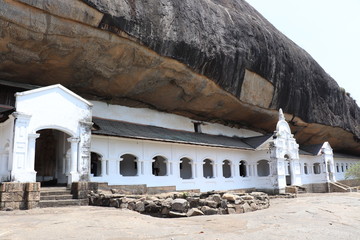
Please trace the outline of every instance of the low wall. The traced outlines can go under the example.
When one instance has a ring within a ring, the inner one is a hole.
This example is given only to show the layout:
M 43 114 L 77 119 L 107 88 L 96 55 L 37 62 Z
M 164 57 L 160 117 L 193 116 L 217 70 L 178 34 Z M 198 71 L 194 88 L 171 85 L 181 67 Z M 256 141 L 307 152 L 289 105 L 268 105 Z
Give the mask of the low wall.
M 183 192 L 174 192 L 172 193 L 166 193 L 155 195 L 135 195 L 113 194 L 92 193 L 90 197 L 90 205 L 111 207 L 124 208 L 151 215 L 161 217 L 189 217 L 201 215 L 230 214 L 243 213 L 264 209 L 270 206 L 268 195 L 261 192 L 245 193 L 223 192 L 209 192 L 205 193 Z
M 112 193 L 127 194 L 135 194 L 139 195 L 144 194 L 156 194 L 168 192 L 172 192 L 176 191 L 176 186 L 149 187 L 145 184 L 129 185 L 108 185 L 107 183 L 95 182 L 73 182 L 71 191 L 75 198 L 81 199 L 86 198 L 90 192 L 98 192 L 99 190 L 104 191 L 111 191 Z M 200 190 L 191 190 L 187 192 L 197 192 Z
M 40 183 L 22 183 L 7 182 L 0 183 L 0 210 L 29 209 L 38 207 L 40 199 Z
M 337 182 L 339 182 L 346 185 L 350 187 L 355 187 L 360 186 L 360 179 L 348 179 L 346 180 L 341 180 Z
M 306 188 L 306 192 L 309 193 L 325 193 L 329 192 L 329 190 L 328 183 L 315 183 L 313 184 L 308 184 L 300 185 L 305 188 Z

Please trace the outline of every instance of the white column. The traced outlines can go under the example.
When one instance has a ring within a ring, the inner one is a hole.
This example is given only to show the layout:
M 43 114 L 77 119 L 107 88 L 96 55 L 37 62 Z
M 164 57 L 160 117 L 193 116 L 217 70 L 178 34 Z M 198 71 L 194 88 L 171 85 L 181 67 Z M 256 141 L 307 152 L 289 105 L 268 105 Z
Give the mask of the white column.
M 218 178 L 220 173 L 221 175 L 222 173 L 222 164 L 215 163 L 213 160 L 210 164 L 212 165 L 213 173 L 213 178 Z M 222 176 L 223 175 L 219 176 L 222 177 Z
M 70 175 L 68 179 L 68 184 L 70 184 L 73 182 L 79 181 L 79 175 L 77 167 L 78 167 L 77 162 L 78 164 L 78 148 L 79 138 L 71 137 L 67 139 L 71 144 L 71 148 L 70 167 Z
M 236 165 L 238 165 L 233 162 L 230 163 L 231 173 L 231 178 L 235 178 L 233 177 L 239 176 L 239 173 L 237 176 L 237 171 L 236 173 L 237 169 L 236 171 Z M 239 168 L 237 168 L 238 170 L 239 172 Z
M 166 165 L 166 176 L 168 176 L 172 175 L 172 162 L 168 160 L 165 161 Z
M 27 163 L 28 140 L 28 126 L 30 122 L 31 116 L 20 112 L 16 112 L 11 115 L 15 118 L 14 131 L 13 151 L 11 155 L 12 156 L 11 177 L 12 180 L 20 182 L 34 182 L 34 175 L 33 171 L 29 171 L 28 167 L 29 163 Z
M 101 177 L 105 177 L 107 170 L 106 172 L 107 168 L 106 170 L 107 167 L 107 163 L 106 165 L 107 162 L 108 161 L 102 158 L 101 161 Z
M 254 166 L 253 164 L 254 172 L 254 177 L 256 177 L 257 179 L 258 175 L 257 169 L 258 161 Z
M 34 174 L 34 183 L 36 180 L 35 163 L 35 155 L 36 143 L 36 139 L 41 135 L 39 134 L 29 134 L 28 137 L 28 146 L 27 163 L 27 170 L 28 170 Z
M 192 178 L 198 178 L 198 174 L 196 173 L 198 173 L 197 169 L 199 165 L 199 164 L 196 163 L 198 162 L 193 161 L 191 165 L 192 171 Z M 201 164 L 200 166 L 202 166 Z
M 149 176 L 153 176 L 152 173 L 152 164 L 153 160 L 138 160 L 138 176 L 142 175 Z

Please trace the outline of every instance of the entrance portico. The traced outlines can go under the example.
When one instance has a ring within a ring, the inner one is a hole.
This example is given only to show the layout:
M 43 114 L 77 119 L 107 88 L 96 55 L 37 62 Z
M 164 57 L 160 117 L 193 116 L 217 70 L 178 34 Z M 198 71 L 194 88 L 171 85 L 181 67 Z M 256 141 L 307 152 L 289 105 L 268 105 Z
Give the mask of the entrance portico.
M 274 181 L 276 186 L 273 187 L 277 188 L 280 192 L 284 192 L 287 185 L 301 185 L 301 177 L 299 155 L 299 145 L 297 144 L 288 124 L 285 119 L 284 115 L 281 109 L 279 111 L 279 120 L 277 124 L 272 143 L 270 144 L 271 158 L 274 163 L 274 171 L 273 175 L 276 179 Z
M 15 119 L 14 144 L 12 155 L 11 174 L 12 181 L 23 182 L 30 182 L 41 181 L 35 170 L 35 156 L 41 154 L 36 152 L 36 142 L 42 134 L 50 134 L 53 138 L 54 150 L 48 151 L 42 158 L 43 165 L 54 159 L 58 159 L 53 164 L 56 169 L 51 168 L 50 174 L 43 170 L 41 174 L 42 180 L 46 177 L 50 179 L 57 179 L 61 182 L 69 184 L 73 182 L 78 181 L 82 178 L 86 178 L 89 166 L 89 149 L 91 132 L 91 110 L 92 104 L 60 85 L 53 85 L 51 86 L 19 93 L 16 94 L 16 112 L 12 114 Z M 44 146 L 52 144 L 45 139 Z M 63 173 L 64 177 L 59 176 Z

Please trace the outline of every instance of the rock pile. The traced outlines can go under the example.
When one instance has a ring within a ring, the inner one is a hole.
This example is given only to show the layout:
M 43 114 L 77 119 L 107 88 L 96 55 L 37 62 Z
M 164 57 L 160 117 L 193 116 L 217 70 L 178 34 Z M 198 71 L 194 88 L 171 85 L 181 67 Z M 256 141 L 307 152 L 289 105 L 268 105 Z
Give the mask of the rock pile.
M 269 198 L 267 194 L 260 192 L 246 193 L 224 192 L 191 193 L 181 192 L 166 193 L 157 195 L 132 195 L 116 194 L 96 193 L 92 192 L 90 195 L 90 205 L 114 207 L 118 208 L 134 210 L 140 213 L 149 214 L 153 216 L 164 217 L 189 217 L 202 215 L 231 214 L 244 213 L 264 209 L 269 207 Z

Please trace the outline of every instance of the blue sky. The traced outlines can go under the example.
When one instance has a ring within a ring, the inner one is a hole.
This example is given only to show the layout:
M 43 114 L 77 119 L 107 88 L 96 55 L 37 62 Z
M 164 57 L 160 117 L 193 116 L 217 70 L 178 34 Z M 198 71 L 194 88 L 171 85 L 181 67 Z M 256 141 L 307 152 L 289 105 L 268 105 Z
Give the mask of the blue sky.
M 246 0 L 266 18 L 278 29 L 298 45 L 307 51 L 325 70 L 328 74 L 334 78 L 341 87 L 345 88 L 357 102 L 360 106 L 360 0 L 259 0 Z

